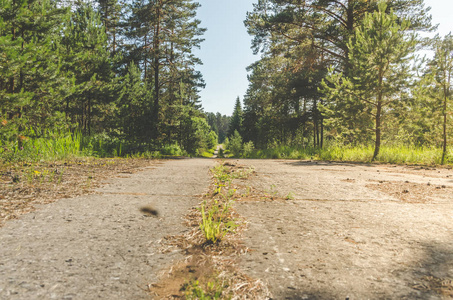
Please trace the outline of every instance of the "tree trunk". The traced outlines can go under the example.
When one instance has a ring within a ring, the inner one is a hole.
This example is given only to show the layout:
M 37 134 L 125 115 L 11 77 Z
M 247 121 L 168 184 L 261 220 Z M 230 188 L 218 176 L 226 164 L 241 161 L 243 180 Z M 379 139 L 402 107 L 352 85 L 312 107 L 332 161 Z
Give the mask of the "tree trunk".
M 443 165 L 445 161 L 445 158 L 447 150 L 447 101 L 449 92 L 450 80 L 449 78 L 448 83 L 448 88 L 445 84 L 444 87 L 444 94 L 443 113 L 443 144 L 442 155 L 441 164 Z
M 346 22 L 346 29 L 348 33 L 348 38 L 354 34 L 354 0 L 348 0 L 347 8 L 346 13 L 347 13 Z M 344 72 L 346 76 L 348 76 L 352 67 L 350 63 L 349 56 L 349 51 L 348 47 L 344 47 L 345 55 L 345 59 Z
M 87 119 L 88 135 L 91 136 L 91 129 L 92 113 L 92 109 L 91 96 L 89 96 L 88 103 L 88 112 Z
M 313 124 L 313 147 L 316 148 L 317 146 L 317 138 L 316 140 L 317 132 L 317 117 L 316 113 L 317 107 L 317 103 L 316 99 L 314 99 L 313 106 L 312 114 Z
M 381 143 L 381 121 L 382 101 L 382 95 L 380 94 L 378 98 L 377 109 L 375 119 L 376 126 L 375 139 L 375 146 L 374 155 L 373 153 L 372 161 L 374 161 L 377 157 L 379 155 Z
M 320 148 L 323 148 L 324 140 L 324 130 L 323 117 L 321 113 L 320 119 L 321 125 L 320 123 L 321 129 L 321 133 Z M 323 101 L 321 99 L 321 105 L 323 105 Z
M 155 93 L 153 109 L 153 128 L 151 136 L 155 139 L 159 136 L 159 113 L 160 109 L 159 105 L 160 105 L 159 101 L 160 91 L 159 79 L 160 67 L 160 58 L 159 60 L 160 52 L 160 19 L 161 7 L 157 7 L 157 21 L 154 34 L 153 48 L 154 56 L 154 87 Z

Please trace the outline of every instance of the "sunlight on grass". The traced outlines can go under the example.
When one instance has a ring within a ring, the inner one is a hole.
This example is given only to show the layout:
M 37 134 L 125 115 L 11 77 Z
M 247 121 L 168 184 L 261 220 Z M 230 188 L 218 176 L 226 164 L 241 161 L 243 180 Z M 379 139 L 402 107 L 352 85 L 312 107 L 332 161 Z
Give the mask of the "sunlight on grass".
M 263 150 L 255 150 L 250 156 L 251 158 L 274 159 L 300 159 L 305 160 L 309 159 L 314 160 L 343 161 L 371 162 L 374 150 L 374 146 L 346 147 L 341 147 L 335 146 L 322 149 L 317 149 L 309 147 L 304 148 L 300 147 L 281 146 Z M 375 162 L 401 164 L 440 164 L 442 155 L 441 149 L 431 147 L 399 146 L 384 146 L 380 148 L 380 153 Z M 446 164 L 453 164 L 453 150 L 451 147 L 447 154 Z

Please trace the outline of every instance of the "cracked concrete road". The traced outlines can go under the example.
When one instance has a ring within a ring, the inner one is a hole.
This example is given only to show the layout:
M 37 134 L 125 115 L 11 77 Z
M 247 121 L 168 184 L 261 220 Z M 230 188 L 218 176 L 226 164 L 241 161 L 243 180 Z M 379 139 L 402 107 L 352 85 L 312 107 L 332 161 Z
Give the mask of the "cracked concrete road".
M 210 182 L 209 168 L 215 161 L 202 159 L 184 159 L 159 162 L 153 167 L 132 175 L 128 178 L 117 178 L 109 180 L 107 185 L 99 189 L 96 194 L 67 199 L 62 199 L 54 203 L 42 206 L 36 211 L 9 222 L 0 231 L 0 299 L 147 299 L 151 297 L 145 291 L 149 283 L 156 281 L 159 271 L 171 265 L 173 261 L 183 256 L 178 252 L 162 254 L 158 251 L 159 241 L 167 235 L 181 234 L 187 229 L 183 224 L 182 218 L 190 208 L 198 203 L 198 195 L 204 193 Z M 145 216 L 139 209 L 149 204 L 160 213 L 157 217 Z
M 247 183 L 252 189 L 277 193 L 288 201 L 245 201 L 236 203 L 236 210 L 250 223 L 243 241 L 252 250 L 242 258 L 242 267 L 250 276 L 261 279 L 268 283 L 274 299 L 452 299 L 453 295 L 453 175 L 452 169 L 411 167 L 388 165 L 317 162 L 278 160 L 240 160 L 241 165 L 254 165 L 257 175 Z
M 241 258 L 241 269 L 250 276 L 267 282 L 274 299 L 448 299 L 453 298 L 453 173 L 451 169 L 411 167 L 387 165 L 292 161 L 286 160 L 239 160 L 240 165 L 255 166 L 256 176 L 240 182 L 245 190 L 276 194 L 289 200 L 249 199 L 238 200 L 233 207 L 248 223 L 248 230 L 243 233 L 244 244 L 251 250 Z M 145 292 L 147 284 L 157 281 L 159 272 L 184 256 L 178 251 L 162 254 L 159 250 L 159 240 L 168 235 L 176 235 L 187 232 L 181 218 L 200 201 L 197 195 L 206 192 L 210 182 L 209 169 L 216 161 L 202 158 L 165 161 L 128 178 L 112 179 L 94 195 L 60 200 L 7 223 L 0 231 L 0 299 L 146 299 L 152 297 Z M 139 209 L 149 204 L 160 213 L 158 217 L 145 216 Z

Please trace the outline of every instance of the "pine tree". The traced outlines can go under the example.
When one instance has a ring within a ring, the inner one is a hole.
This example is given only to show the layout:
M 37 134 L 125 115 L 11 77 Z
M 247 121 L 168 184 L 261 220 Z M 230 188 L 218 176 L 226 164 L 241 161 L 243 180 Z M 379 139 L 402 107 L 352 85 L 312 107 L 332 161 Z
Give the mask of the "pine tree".
M 62 88 L 64 79 L 59 71 L 60 61 L 57 49 L 57 41 L 62 21 L 65 17 L 67 10 L 58 8 L 54 1 L 46 0 L 39 1 L 27 0 L 14 1 L 10 0 L 0 0 L 0 99 L 0 113 L 8 124 L 8 128 L 16 133 L 10 136 L 21 136 L 33 133 L 39 135 L 46 131 L 45 129 L 55 127 L 62 123 L 61 116 L 56 109 L 64 91 Z M 21 139 L 18 139 L 18 145 L 21 146 Z
M 121 134 L 121 138 L 139 144 L 146 143 L 148 138 L 147 135 L 147 131 L 151 124 L 151 109 L 148 104 L 153 101 L 152 100 L 153 95 L 152 90 L 147 83 L 142 81 L 141 76 L 141 71 L 132 62 L 125 77 L 121 79 L 120 87 L 121 89 L 117 104 L 118 113 L 116 121 L 115 127 Z
M 229 137 L 233 135 L 236 131 L 240 134 L 242 131 L 242 126 L 243 114 L 242 109 L 241 102 L 239 97 L 237 97 L 235 104 L 234 109 L 231 120 L 229 125 L 228 134 Z
M 99 127 L 98 132 L 102 126 L 100 124 L 104 118 L 108 118 L 105 113 L 100 113 L 106 108 L 106 104 L 113 101 L 107 91 L 107 84 L 111 79 L 111 63 L 107 49 L 107 36 L 99 15 L 94 10 L 92 6 L 86 3 L 79 3 L 76 8 L 71 14 L 71 16 L 64 25 L 63 35 L 61 39 L 61 52 L 64 62 L 63 69 L 66 73 L 67 78 L 71 78 L 72 84 L 72 91 L 65 99 L 64 107 L 61 107 L 71 119 L 71 122 L 79 124 L 79 128 L 85 133 L 90 135 L 93 128 Z
M 309 0 L 303 1 L 281 0 L 263 0 L 256 3 L 252 12 L 248 13 L 245 23 L 249 33 L 253 36 L 252 47 L 254 53 L 263 53 L 260 61 L 250 66 L 251 75 L 249 77 L 250 85 L 244 100 L 244 109 L 247 115 L 244 133 L 247 139 L 252 138 L 256 145 L 266 147 L 268 143 L 285 143 L 305 145 L 310 137 L 314 146 L 323 147 L 324 132 L 328 132 L 329 137 L 337 136 L 334 122 L 341 123 L 339 119 L 324 120 L 322 112 L 325 102 L 324 96 L 319 91 L 322 79 L 326 76 L 328 68 L 333 68 L 337 72 L 343 72 L 347 77 L 351 67 L 348 43 L 361 23 L 366 13 L 377 11 L 377 0 Z M 393 9 L 399 23 L 404 19 L 410 20 L 408 30 L 432 30 L 429 10 L 424 7 L 423 0 L 388 1 L 388 10 Z M 350 124 L 341 128 L 348 128 L 349 132 L 341 131 L 350 142 L 357 142 L 356 136 L 366 143 L 367 136 L 363 131 L 368 125 L 360 127 L 355 126 L 360 119 L 363 123 L 367 118 L 362 115 L 360 105 L 355 105 L 349 119 L 342 119 Z M 329 130 L 325 130 L 325 125 L 330 126 Z
M 163 134 L 167 135 L 167 141 L 172 140 L 174 136 L 182 136 L 178 129 L 184 127 L 180 122 L 185 118 L 190 118 L 184 107 L 190 106 L 198 110 L 198 89 L 204 86 L 200 72 L 195 71 L 195 66 L 202 62 L 192 54 L 193 48 L 198 47 L 202 40 L 198 37 L 206 30 L 199 28 L 200 21 L 194 18 L 199 4 L 189 0 L 157 0 L 153 1 L 134 1 L 132 5 L 132 14 L 129 22 L 131 30 L 127 36 L 135 42 L 129 48 L 131 53 L 130 59 L 136 62 L 143 72 L 144 80 L 153 84 L 154 93 L 152 107 L 152 126 L 149 130 L 149 136 L 153 138 L 154 143 L 164 138 Z
M 442 138 L 443 142 L 441 163 L 444 164 L 447 151 L 447 132 L 448 116 L 447 111 L 451 98 L 451 93 L 453 70 L 453 37 L 451 33 L 441 39 L 437 36 L 434 42 L 435 57 L 428 64 L 429 69 L 428 74 L 433 77 L 435 85 L 434 94 L 441 104 L 442 128 Z
M 99 4 L 99 12 L 109 41 L 110 51 L 113 55 L 118 51 L 119 41 L 122 35 L 121 36 L 122 23 L 121 25 L 122 17 L 124 11 L 118 0 L 96 0 Z
M 376 11 L 378 1 L 374 0 L 308 0 L 304 1 L 282 0 L 260 0 L 254 7 L 253 12 L 247 14 L 246 25 L 250 34 L 254 36 L 252 47 L 255 53 L 264 52 L 276 44 L 286 45 L 297 44 L 305 44 L 316 49 L 338 68 L 346 72 L 348 68 L 349 52 L 347 44 L 366 13 Z M 397 1 L 386 1 L 389 9 L 393 9 L 399 21 L 405 19 L 409 21 L 411 29 L 420 30 L 431 30 L 431 17 L 428 13 L 429 9 L 424 8 L 423 0 L 399 0 Z
M 357 111 L 362 111 L 373 117 L 375 140 L 375 148 L 372 160 L 376 159 L 379 153 L 381 144 L 382 116 L 386 107 L 391 103 L 398 100 L 394 98 L 400 91 L 408 87 L 409 67 L 408 63 L 415 48 L 416 41 L 414 36 L 406 36 L 405 31 L 409 26 L 409 22 L 405 19 L 401 24 L 392 10 L 387 14 L 387 4 L 383 1 L 378 4 L 379 11 L 366 14 L 361 25 L 356 31 L 354 38 L 350 40 L 348 44 L 351 65 L 350 78 L 340 73 L 331 73 L 327 80 L 332 86 L 324 85 L 326 93 L 334 102 L 334 109 L 337 113 L 348 116 Z M 362 126 L 365 124 L 355 124 L 355 126 Z M 351 111 L 352 106 L 358 108 Z

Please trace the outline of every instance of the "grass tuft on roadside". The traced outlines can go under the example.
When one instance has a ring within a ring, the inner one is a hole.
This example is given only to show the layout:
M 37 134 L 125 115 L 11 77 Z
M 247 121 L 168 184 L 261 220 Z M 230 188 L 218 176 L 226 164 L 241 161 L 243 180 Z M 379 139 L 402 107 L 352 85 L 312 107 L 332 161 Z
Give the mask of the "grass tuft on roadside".
M 313 160 L 338 161 L 352 161 L 369 163 L 372 159 L 374 150 L 374 146 L 341 147 L 337 146 L 333 146 L 321 149 L 309 147 L 301 147 L 279 146 L 273 148 L 261 150 L 255 150 L 247 157 L 262 159 L 290 159 Z M 414 164 L 437 165 L 441 164 L 442 150 L 438 148 L 432 147 L 400 146 L 382 146 L 379 154 L 375 162 L 380 163 L 407 164 Z M 453 148 L 450 148 L 447 152 L 446 164 L 453 164 Z

